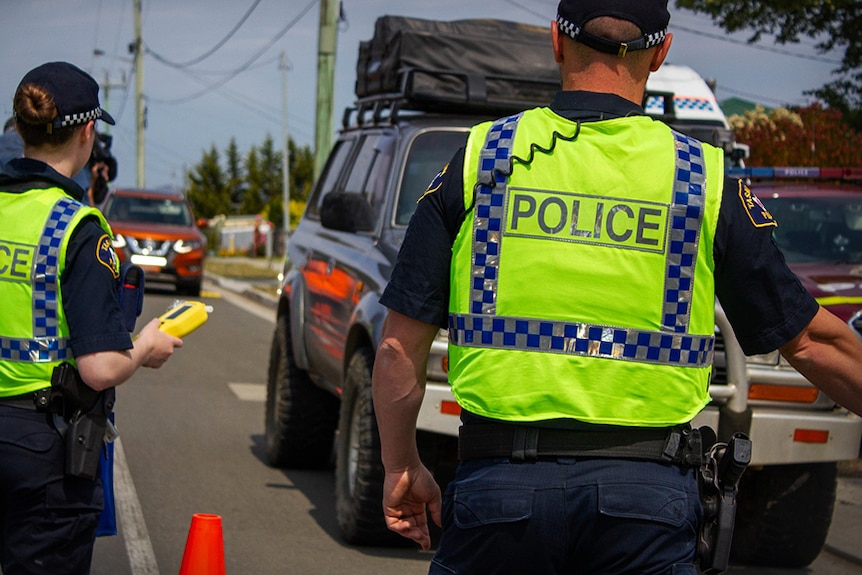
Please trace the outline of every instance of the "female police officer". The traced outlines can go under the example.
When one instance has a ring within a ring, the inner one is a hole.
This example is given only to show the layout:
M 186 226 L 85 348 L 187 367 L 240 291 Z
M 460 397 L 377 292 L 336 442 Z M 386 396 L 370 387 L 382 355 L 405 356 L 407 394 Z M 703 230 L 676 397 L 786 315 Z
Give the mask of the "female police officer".
M 159 331 L 157 318 L 144 327 L 134 342 L 126 329 L 117 298 L 119 265 L 111 246 L 111 230 L 100 212 L 81 203 L 84 190 L 71 179 L 89 160 L 96 136 L 95 121 L 100 119 L 114 125 L 114 119 L 99 106 L 97 83 L 86 73 L 67 62 L 51 62 L 27 72 L 15 92 L 13 104 L 16 126 L 24 141 L 24 157 L 10 161 L 0 176 L 0 298 L 4 307 L 0 320 L 0 566 L 4 575 L 41 574 L 85 574 L 89 572 L 97 524 L 103 504 L 102 482 L 64 474 L 64 441 L 58 431 L 47 394 L 54 368 L 65 362 L 75 364 L 83 381 L 98 392 L 126 381 L 139 366 L 159 368 L 183 341 Z
M 373 371 L 374 402 L 385 469 L 383 508 L 389 528 L 429 548 L 426 506 L 443 530 L 430 573 L 489 573 L 692 574 L 701 512 L 693 463 L 690 422 L 707 402 L 716 293 L 747 354 L 778 349 L 806 377 L 847 408 L 862 414 L 862 344 L 846 324 L 817 305 L 786 266 L 770 235 L 775 223 L 739 182 L 723 178 L 723 153 L 645 116 L 641 104 L 648 75 L 659 68 L 669 49 L 667 1 L 561 0 L 551 36 L 564 87 L 549 106 L 473 127 L 467 143 L 420 200 L 381 302 L 390 309 Z M 460 466 L 444 497 L 419 458 L 415 440 L 416 416 L 423 396 L 428 348 L 442 324 L 449 327 L 449 380 L 463 412 L 459 442 Z

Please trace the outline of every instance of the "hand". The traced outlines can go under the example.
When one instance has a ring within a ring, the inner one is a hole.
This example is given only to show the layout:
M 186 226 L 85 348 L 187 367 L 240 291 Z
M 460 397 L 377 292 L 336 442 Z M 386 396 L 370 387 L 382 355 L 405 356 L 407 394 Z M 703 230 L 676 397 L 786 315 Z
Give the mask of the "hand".
M 431 473 L 423 465 L 400 471 L 386 472 L 383 487 L 383 508 L 386 525 L 391 530 L 418 543 L 426 551 L 430 549 L 431 543 L 426 512 L 426 505 L 435 524 L 441 527 L 441 492 Z
M 176 348 L 183 346 L 182 340 L 159 330 L 160 322 L 159 318 L 154 318 L 140 332 L 135 342 L 135 345 L 143 345 L 147 351 L 141 365 L 144 367 L 155 368 L 159 368 L 170 358 Z

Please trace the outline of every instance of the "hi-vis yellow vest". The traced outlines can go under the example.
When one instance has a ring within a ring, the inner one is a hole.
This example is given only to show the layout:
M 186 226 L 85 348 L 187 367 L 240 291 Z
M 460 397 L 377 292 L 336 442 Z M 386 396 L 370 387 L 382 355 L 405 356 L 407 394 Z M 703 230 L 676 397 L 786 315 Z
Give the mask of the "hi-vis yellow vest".
M 632 426 L 667 426 L 690 421 L 709 401 L 708 389 L 714 343 L 713 245 L 723 182 L 723 151 L 676 132 L 647 117 L 632 117 L 578 124 L 563 119 L 544 107 L 473 128 L 464 157 L 464 200 L 469 212 L 453 246 L 449 327 L 449 375 L 455 397 L 464 409 L 487 418 L 524 422 L 566 418 L 590 423 Z
M 74 200 L 59 188 L 29 190 L 23 193 L 0 193 L 0 212 L 3 224 L 0 234 L 0 299 L 3 309 L 0 319 L 0 397 L 14 396 L 49 387 L 54 367 L 64 361 L 75 363 L 68 342 L 69 334 L 59 283 L 65 267 L 66 251 L 71 233 L 85 216 L 97 216 L 110 239 L 110 227 L 99 211 Z

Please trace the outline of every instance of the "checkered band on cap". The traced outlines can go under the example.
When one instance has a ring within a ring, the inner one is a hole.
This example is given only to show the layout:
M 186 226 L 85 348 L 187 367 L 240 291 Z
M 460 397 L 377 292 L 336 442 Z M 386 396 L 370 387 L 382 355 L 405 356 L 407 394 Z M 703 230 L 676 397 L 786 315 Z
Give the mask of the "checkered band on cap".
M 558 24 L 559 29 L 568 36 L 574 40 L 577 40 L 578 35 L 580 34 L 581 28 L 580 26 L 572 22 L 560 15 L 557 15 L 556 20 Z
M 583 31 L 583 27 L 558 14 L 556 18 L 559 29 L 573 40 L 583 43 L 603 52 L 622 55 L 629 51 L 647 49 L 662 43 L 667 35 L 667 29 L 646 34 L 638 38 L 624 41 L 612 40 L 591 35 Z
M 663 296 L 661 307 L 662 327 L 660 331 L 641 330 L 568 321 L 498 316 L 496 307 L 500 262 L 503 256 L 505 207 L 508 189 L 509 163 L 518 123 L 522 114 L 496 120 L 489 130 L 478 161 L 478 181 L 488 183 L 478 185 L 474 208 L 470 311 L 465 314 L 449 314 L 449 341 L 456 346 L 520 350 L 586 356 L 691 367 L 705 367 L 713 363 L 714 335 L 689 334 L 694 276 L 704 209 L 705 165 L 701 143 L 675 131 L 676 164 L 670 213 Z
M 65 115 L 54 119 L 53 124 L 56 127 L 66 127 L 84 124 L 90 121 L 100 119 L 102 116 L 102 112 L 101 108 L 96 108 L 87 112 Z
M 68 339 L 59 335 L 59 262 L 62 242 L 72 220 L 83 205 L 69 198 L 62 198 L 55 204 L 46 221 L 37 249 L 32 272 L 32 339 L 0 337 L 0 359 L 12 361 L 35 362 L 45 362 L 62 361 L 71 357 Z

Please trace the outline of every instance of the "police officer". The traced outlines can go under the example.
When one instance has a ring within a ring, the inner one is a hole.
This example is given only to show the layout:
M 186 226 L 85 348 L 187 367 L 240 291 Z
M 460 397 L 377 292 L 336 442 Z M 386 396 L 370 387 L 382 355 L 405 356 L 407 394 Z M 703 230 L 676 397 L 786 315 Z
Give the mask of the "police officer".
M 672 42 L 666 1 L 561 0 L 551 31 L 554 56 L 560 67 L 563 88 L 548 106 L 473 127 L 467 142 L 421 197 L 382 301 L 389 310 L 373 373 L 373 392 L 385 471 L 383 509 L 389 528 L 430 548 L 426 509 L 443 530 L 430 573 L 515 573 L 694 574 L 697 533 L 702 516 L 694 463 L 699 448 L 689 423 L 709 401 L 708 387 L 714 340 L 714 303 L 717 294 L 746 354 L 777 350 L 830 397 L 862 414 L 862 344 L 845 323 L 818 306 L 788 268 L 770 236 L 775 222 L 742 182 L 724 179 L 723 152 L 646 117 L 641 106 L 648 74 L 661 66 Z M 415 439 L 416 416 L 423 397 L 428 349 L 440 326 L 449 329 L 449 379 L 462 412 L 458 470 L 443 499 L 432 476 L 419 459 Z
M 96 135 L 95 121 L 115 122 L 99 105 L 98 85 L 91 76 L 67 62 L 50 62 L 29 71 L 20 82 L 13 100 L 16 128 L 24 141 L 24 157 L 10 160 L 0 177 L 0 301 L 4 302 L 0 322 L 0 566 L 4 575 L 57 574 L 79 575 L 89 573 L 97 524 L 103 505 L 102 481 L 64 474 L 64 442 L 53 406 L 46 400 L 54 368 L 65 362 L 75 365 L 83 381 L 97 392 L 122 384 L 141 366 L 159 368 L 183 342 L 158 330 L 157 318 L 145 326 L 133 342 L 125 326 L 117 297 L 119 265 L 111 244 L 111 230 L 100 212 L 81 203 L 84 190 L 70 178 L 88 162 Z

